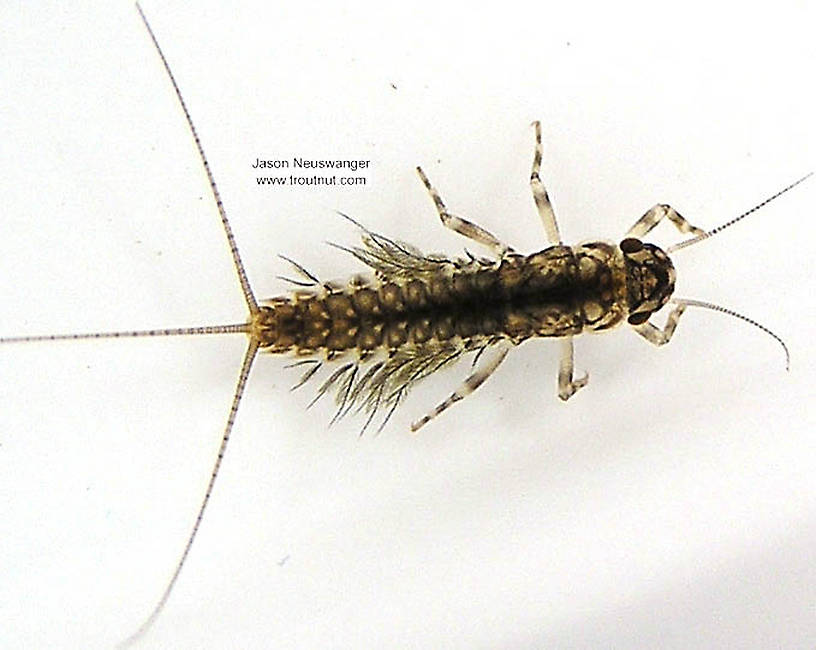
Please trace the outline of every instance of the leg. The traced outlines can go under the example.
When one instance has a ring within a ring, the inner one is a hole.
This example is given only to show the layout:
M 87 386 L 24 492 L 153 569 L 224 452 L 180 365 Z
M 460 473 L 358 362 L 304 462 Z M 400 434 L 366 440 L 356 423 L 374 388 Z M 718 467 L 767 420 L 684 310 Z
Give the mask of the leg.
M 653 229 L 661 221 L 665 218 L 669 219 L 681 233 L 692 233 L 695 235 L 705 234 L 703 230 L 694 226 L 678 213 L 671 206 L 664 204 L 656 204 L 644 214 L 641 218 L 636 221 L 626 234 L 626 237 L 641 238 Z
M 481 227 L 469 221 L 453 215 L 449 213 L 441 198 L 421 168 L 417 166 L 417 171 L 435 204 L 440 218 L 444 226 L 488 248 L 497 256 L 502 257 L 513 249 L 499 240 L 492 234 Z
M 572 396 L 581 388 L 587 385 L 588 381 L 588 372 L 578 380 L 574 380 L 574 372 L 573 363 L 574 351 L 572 336 L 561 339 L 561 357 L 559 366 L 558 381 L 558 395 L 561 400 L 566 401 Z
M 423 426 L 446 410 L 455 403 L 466 397 L 474 391 L 492 374 L 505 358 L 512 344 L 504 341 L 491 350 L 493 356 L 487 360 L 469 376 L 465 380 L 461 386 L 430 412 L 411 425 L 411 431 L 416 432 Z
M 533 123 L 535 130 L 535 135 L 536 139 L 533 164 L 530 181 L 533 197 L 548 238 L 551 244 L 560 244 L 561 240 L 554 212 L 546 190 L 541 180 L 539 175 L 542 158 L 542 149 L 541 128 L 539 120 Z
M 680 317 L 686 308 L 686 304 L 680 303 L 669 313 L 665 326 L 662 330 L 648 321 L 632 328 L 645 339 L 654 345 L 659 346 L 666 344 L 670 341 L 677 326 Z

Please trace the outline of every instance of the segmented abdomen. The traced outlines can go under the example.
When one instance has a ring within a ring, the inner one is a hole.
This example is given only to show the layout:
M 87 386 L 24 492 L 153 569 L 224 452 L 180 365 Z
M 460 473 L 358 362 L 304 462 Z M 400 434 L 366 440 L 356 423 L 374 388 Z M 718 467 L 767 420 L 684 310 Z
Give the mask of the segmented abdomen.
M 352 282 L 342 289 L 310 293 L 301 292 L 273 299 L 258 317 L 257 324 L 262 346 L 273 352 L 324 353 L 330 358 L 344 352 L 355 351 L 364 359 L 374 352 L 439 345 L 455 340 L 470 348 L 501 338 L 517 343 L 532 337 L 555 337 L 576 335 L 587 329 L 605 329 L 618 323 L 623 315 L 622 299 L 625 284 L 616 251 L 612 244 L 592 243 L 574 247 L 554 246 L 528 256 L 510 254 L 495 262 L 480 260 L 447 260 L 425 257 L 421 266 L 385 276 L 378 267 L 378 280 L 372 283 Z

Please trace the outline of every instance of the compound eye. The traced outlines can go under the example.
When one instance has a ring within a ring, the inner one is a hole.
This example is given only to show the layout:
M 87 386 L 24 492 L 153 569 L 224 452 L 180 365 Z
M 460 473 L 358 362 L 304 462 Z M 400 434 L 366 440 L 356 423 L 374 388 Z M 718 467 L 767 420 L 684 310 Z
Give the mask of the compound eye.
M 651 314 L 649 313 L 642 312 L 630 315 L 627 322 L 631 325 L 638 325 L 642 324 L 648 320 Z
M 639 239 L 633 238 L 626 238 L 620 242 L 620 248 L 623 253 L 628 254 L 635 253 L 643 249 L 643 243 Z

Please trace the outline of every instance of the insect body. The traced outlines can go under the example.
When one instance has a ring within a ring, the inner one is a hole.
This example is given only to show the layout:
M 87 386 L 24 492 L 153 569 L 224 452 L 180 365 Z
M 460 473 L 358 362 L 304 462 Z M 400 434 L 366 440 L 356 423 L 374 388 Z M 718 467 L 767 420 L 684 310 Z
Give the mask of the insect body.
M 412 246 L 366 231 L 362 247 L 346 249 L 377 272 L 375 283 L 356 282 L 315 293 L 302 293 L 276 299 L 267 307 L 261 307 L 251 326 L 263 349 L 307 355 L 320 354 L 330 360 L 345 352 L 354 352 L 360 361 L 342 366 L 320 390 L 337 387 L 341 414 L 357 403 L 373 415 L 379 406 L 394 407 L 413 383 L 473 350 L 498 349 L 461 388 L 430 414 L 413 424 L 414 431 L 485 380 L 513 346 L 533 337 L 551 337 L 565 339 L 558 394 L 565 400 L 587 381 L 572 379 L 571 338 L 585 331 L 604 331 L 627 319 L 640 326 L 669 299 L 674 287 L 674 267 L 666 254 L 654 246 L 629 237 L 619 246 L 600 241 L 570 247 L 560 243 L 526 256 L 517 253 L 478 226 L 449 215 L 424 173 L 420 170 L 446 224 L 455 223 L 456 230 L 499 252 L 494 261 L 480 258 L 454 259 L 424 255 Z M 361 365 L 382 350 L 387 358 L 361 373 Z
M 490 251 L 492 258 L 471 255 L 459 258 L 423 254 L 412 246 L 363 229 L 362 245 L 345 249 L 375 273 L 375 279 L 355 278 L 343 286 L 324 284 L 296 263 L 302 289 L 260 304 L 254 296 L 213 177 L 191 119 L 159 45 L 145 19 L 145 23 L 182 106 L 210 184 L 249 314 L 242 323 L 144 331 L 0 338 L 0 343 L 181 335 L 246 334 L 248 345 L 214 465 L 191 531 L 163 593 L 147 620 L 131 639 L 135 639 L 150 627 L 168 600 L 194 542 L 223 459 L 250 370 L 259 351 L 295 355 L 294 365 L 307 367 L 299 386 L 314 378 L 323 365 L 331 361 L 333 368 L 318 390 L 318 397 L 332 391 L 338 399 L 337 417 L 359 408 L 367 414 L 366 426 L 379 413 L 385 412 L 381 427 L 414 384 L 473 351 L 476 368 L 455 391 L 411 426 L 415 431 L 476 389 L 495 371 L 512 348 L 533 337 L 557 338 L 562 346 L 558 374 L 558 395 L 565 400 L 587 384 L 587 376 L 573 376 L 573 338 L 584 332 L 600 332 L 626 322 L 653 345 L 668 343 L 686 306 L 699 306 L 728 311 L 699 301 L 672 299 L 676 272 L 667 254 L 707 237 L 752 212 L 760 206 L 708 233 L 694 227 L 669 206 L 658 204 L 637 220 L 620 243 L 592 242 L 569 247 L 562 242 L 550 200 L 540 178 L 542 147 L 540 124 L 535 123 L 535 148 L 531 179 L 532 194 L 551 246 L 529 255 L 520 254 L 480 226 L 451 214 L 423 171 L 417 169 L 444 225 Z M 641 239 L 666 217 L 682 232 L 696 236 L 665 251 Z M 670 301 L 675 304 L 662 329 L 650 322 L 649 318 Z
M 677 275 L 667 252 L 640 239 L 667 217 L 680 232 L 696 235 L 679 248 L 712 235 L 692 225 L 667 204 L 657 204 L 635 222 L 619 245 L 598 241 L 568 247 L 561 242 L 552 206 L 539 174 L 542 155 L 541 126 L 535 122 L 536 140 L 531 185 L 537 209 L 553 245 L 530 255 L 520 255 L 482 227 L 451 214 L 421 168 L 416 169 L 434 201 L 442 224 L 494 252 L 494 258 L 449 259 L 439 255 L 426 255 L 412 246 L 363 229 L 362 246 L 345 249 L 376 272 L 376 282 L 355 279 L 346 286 L 326 286 L 320 290 L 277 298 L 251 315 L 250 336 L 263 350 L 307 356 L 319 354 L 328 361 L 352 352 L 358 360 L 344 363 L 320 386 L 318 397 L 335 388 L 339 417 L 356 406 L 370 414 L 366 426 L 381 407 L 387 409 L 381 428 L 412 385 L 471 351 L 492 352 L 458 390 L 411 426 L 414 432 L 478 387 L 494 372 L 512 347 L 537 336 L 562 340 L 557 394 L 565 401 L 588 382 L 588 375 L 574 378 L 572 338 L 584 332 L 601 332 L 627 321 L 648 342 L 660 346 L 670 341 L 682 312 L 691 305 L 725 311 L 759 327 L 785 344 L 765 327 L 722 308 L 698 301 L 678 300 L 662 329 L 648 320 L 671 300 Z M 298 386 L 311 379 L 323 363 L 311 359 L 302 363 L 311 365 Z M 297 283 L 319 287 L 319 281 L 298 264 L 292 263 L 308 282 Z M 364 367 L 380 351 L 385 358 Z

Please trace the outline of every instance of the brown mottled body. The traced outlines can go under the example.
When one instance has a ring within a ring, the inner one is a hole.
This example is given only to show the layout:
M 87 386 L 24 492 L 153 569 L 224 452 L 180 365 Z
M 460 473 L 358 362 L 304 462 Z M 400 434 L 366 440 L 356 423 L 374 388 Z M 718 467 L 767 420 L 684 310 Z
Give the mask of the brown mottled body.
M 573 336 L 589 330 L 605 330 L 625 319 L 626 281 L 624 259 L 617 246 L 599 241 L 574 247 L 559 245 L 525 256 L 513 253 L 496 262 L 460 260 L 440 264 L 439 273 L 424 273 L 410 279 L 379 279 L 373 284 L 350 283 L 343 289 L 303 292 L 273 299 L 258 314 L 255 325 L 261 347 L 275 353 L 294 352 L 299 355 L 325 354 L 330 359 L 344 352 L 356 351 L 363 360 L 376 351 L 393 351 L 405 346 L 421 346 L 430 342 L 445 343 L 455 338 L 469 346 L 479 341 L 506 339 L 515 345 L 531 337 Z

